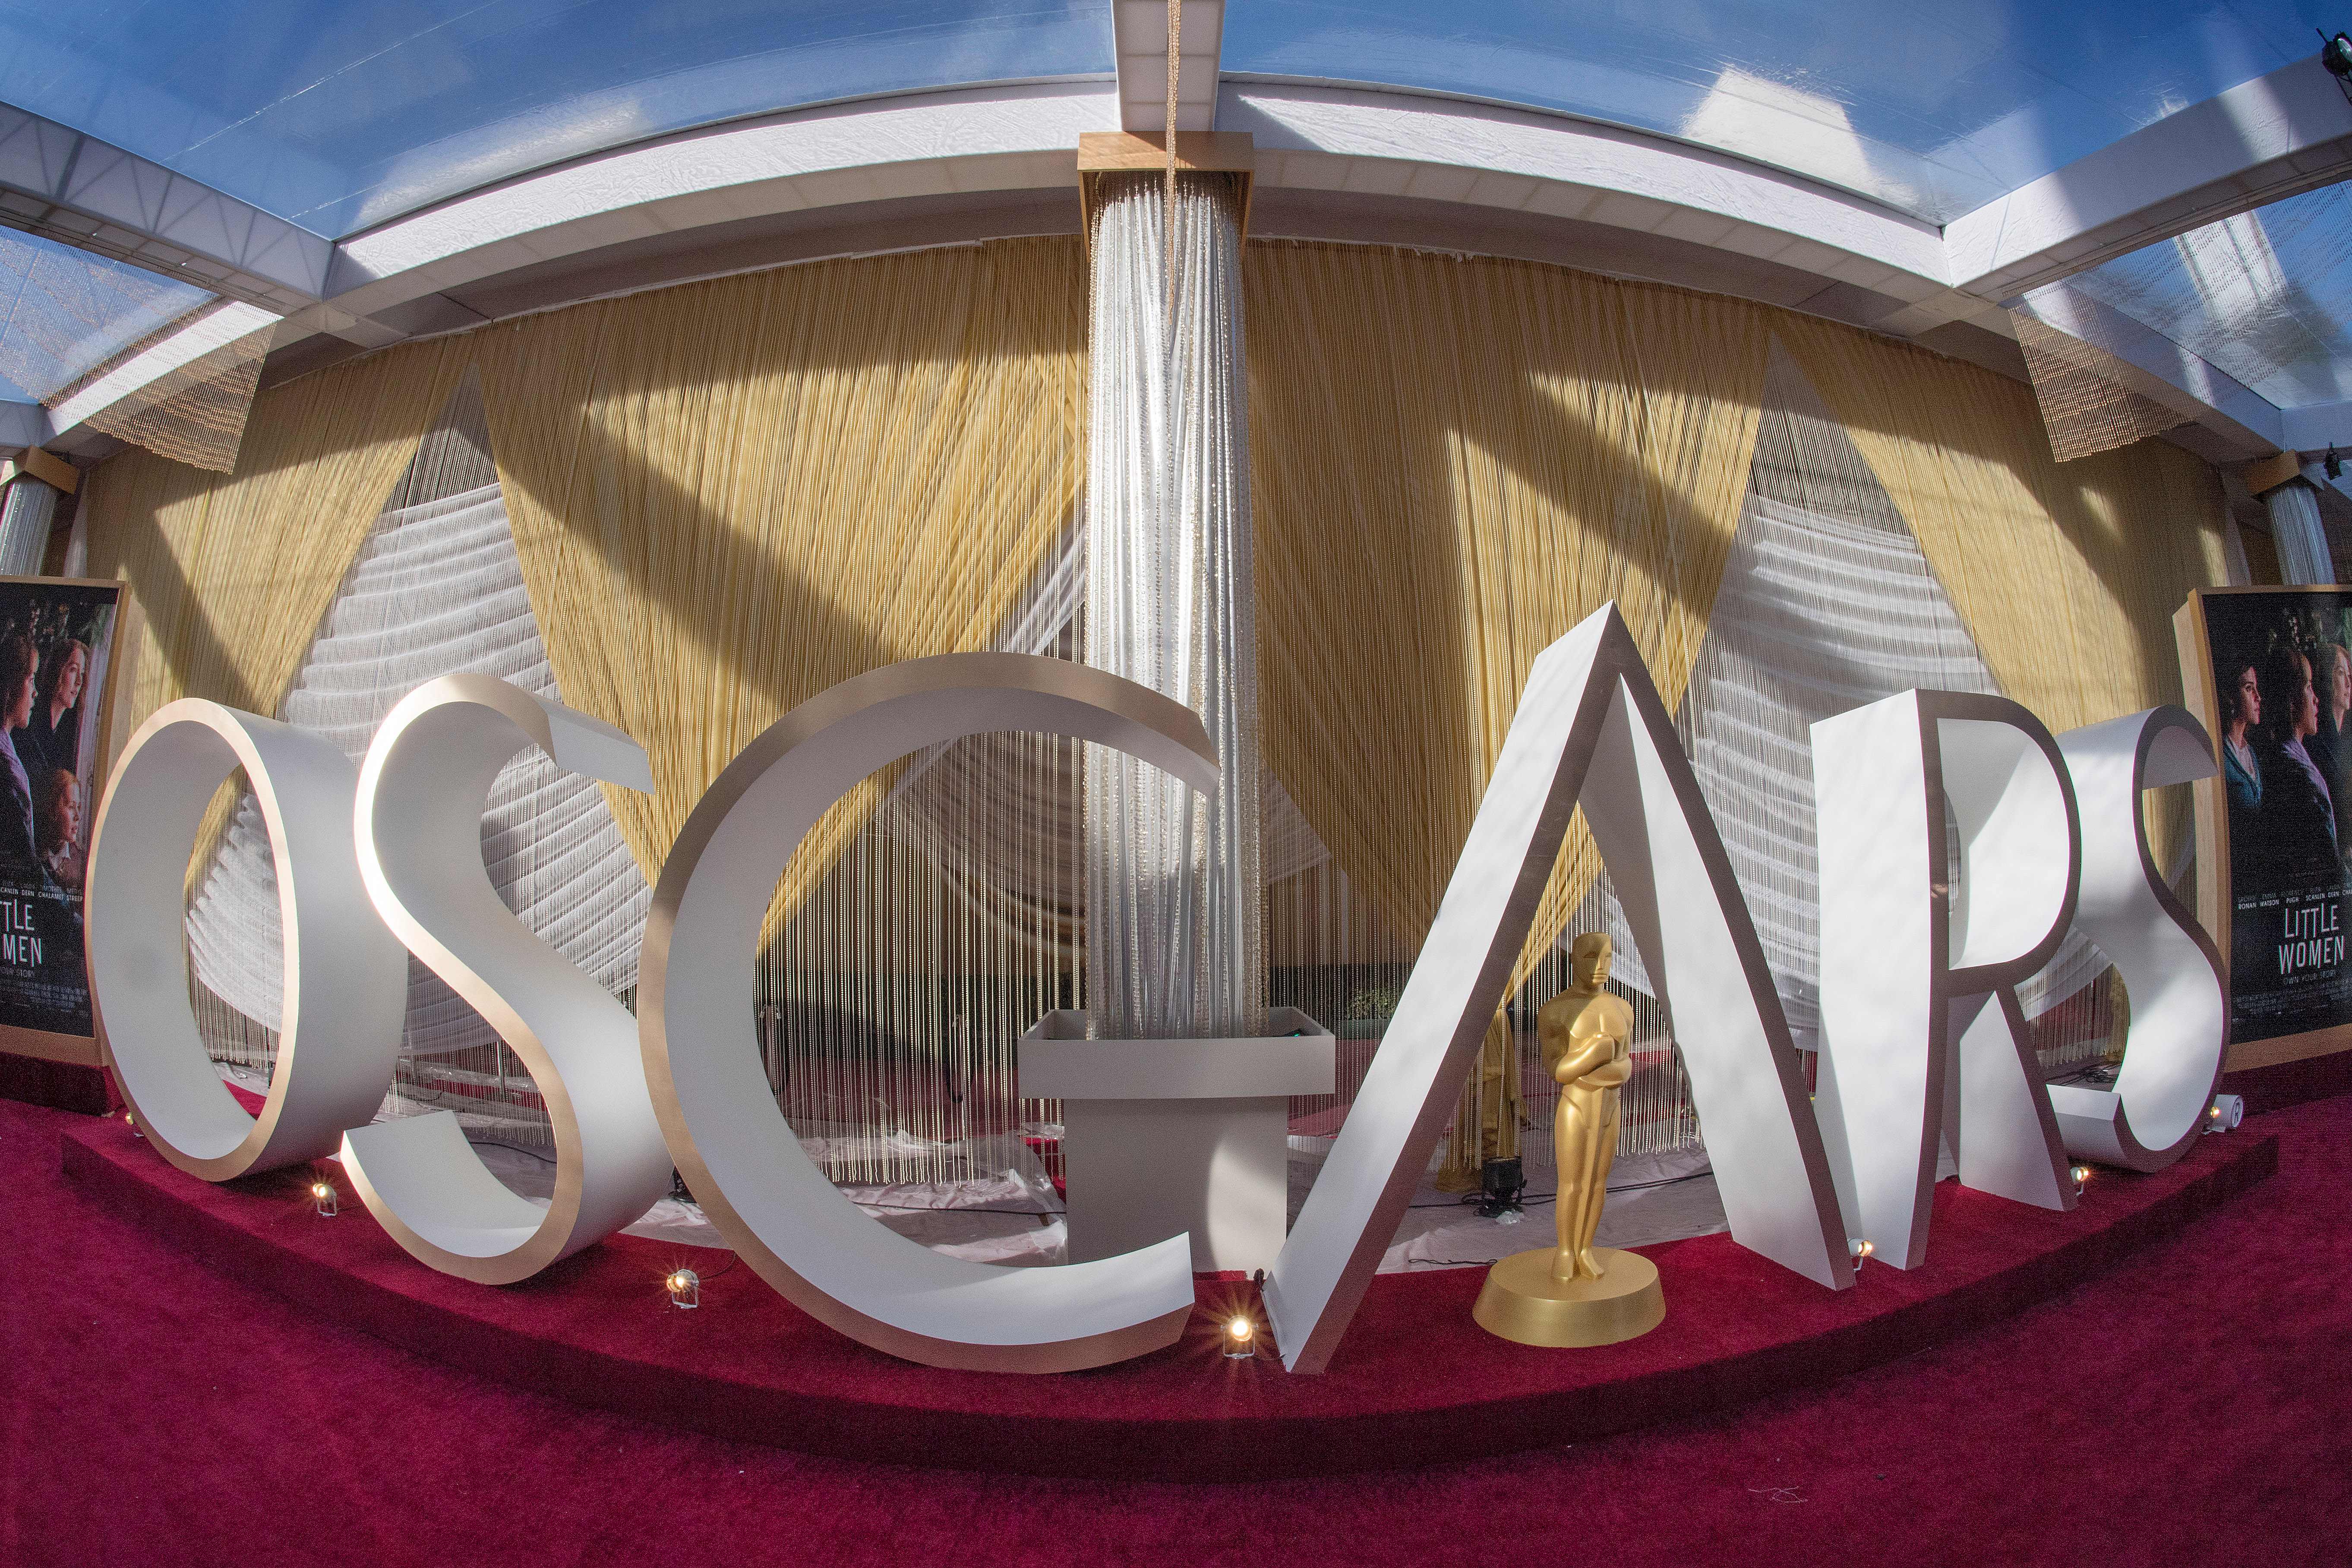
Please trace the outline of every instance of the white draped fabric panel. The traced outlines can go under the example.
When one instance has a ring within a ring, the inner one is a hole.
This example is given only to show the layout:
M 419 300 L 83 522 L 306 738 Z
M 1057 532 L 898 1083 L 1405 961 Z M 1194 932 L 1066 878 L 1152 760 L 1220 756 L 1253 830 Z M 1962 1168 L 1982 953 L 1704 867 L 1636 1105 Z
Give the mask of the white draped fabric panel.
M 505 507 L 496 484 L 383 512 L 373 526 L 278 715 L 331 740 L 357 761 L 390 707 L 424 680 L 454 672 L 488 673 L 554 700 L 561 698 L 526 592 Z M 633 988 L 650 892 L 593 781 L 561 773 L 536 747 L 507 767 L 495 784 L 483 826 L 483 855 L 498 894 L 529 929 L 616 994 Z M 195 978 L 246 1016 L 273 1028 L 279 1015 L 283 964 L 274 868 L 259 813 L 249 793 L 239 803 L 226 837 L 190 908 L 186 928 Z M 422 965 L 412 963 L 405 1048 L 415 1054 L 443 1054 L 494 1044 L 496 1033 Z
M 1810 731 L 1812 722 L 1914 688 L 2000 694 L 1996 681 L 1899 511 L 1791 360 L 1777 350 L 1771 363 L 1751 483 L 1678 723 L 1757 927 L 1798 1045 L 1811 1049 L 1818 1032 L 1818 884 Z M 2084 942 L 2072 939 L 2020 995 L 2028 1017 L 2040 1016 L 2105 973 L 2105 960 Z M 1652 990 L 1613 898 L 1608 910 L 1621 982 L 1649 994 Z

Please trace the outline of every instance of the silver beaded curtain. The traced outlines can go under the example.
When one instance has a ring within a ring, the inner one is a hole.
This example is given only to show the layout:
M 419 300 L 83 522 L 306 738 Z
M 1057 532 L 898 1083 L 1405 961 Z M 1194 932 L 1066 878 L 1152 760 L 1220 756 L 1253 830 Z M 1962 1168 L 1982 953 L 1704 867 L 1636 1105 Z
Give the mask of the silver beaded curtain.
M 1093 232 L 1086 661 L 1182 700 L 1201 715 L 1223 765 L 1220 789 L 1205 800 L 1151 766 L 1091 747 L 1085 763 L 1087 996 L 1090 1032 L 1108 1038 L 1251 1036 L 1264 1030 L 1265 1009 L 1256 633 L 1237 199 L 1228 175 L 1187 174 L 1176 183 L 1172 268 L 1167 257 L 1168 207 L 1157 175 L 1118 175 L 1105 181 Z

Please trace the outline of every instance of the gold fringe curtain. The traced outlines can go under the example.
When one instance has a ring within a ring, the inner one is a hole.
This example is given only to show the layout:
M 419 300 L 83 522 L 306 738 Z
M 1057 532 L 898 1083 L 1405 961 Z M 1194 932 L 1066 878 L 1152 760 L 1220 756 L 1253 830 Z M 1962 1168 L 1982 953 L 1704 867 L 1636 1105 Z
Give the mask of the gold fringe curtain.
M 1788 343 L 1895 500 L 2003 686 L 2060 731 L 2179 696 L 2168 616 L 2190 585 L 2222 581 L 2219 482 L 2193 456 L 2154 441 L 2057 466 L 2028 388 L 1923 351 L 1759 305 L 1538 266 L 1323 244 L 1255 244 L 1246 257 L 1267 757 L 1349 876 L 1402 936 L 1426 930 L 1536 652 L 1607 599 L 1619 602 L 1671 705 L 1688 679 L 1745 489 L 1770 337 Z M 656 794 L 608 793 L 625 836 L 650 875 L 708 782 L 761 727 L 832 682 L 889 660 L 985 645 L 1070 516 L 1083 464 L 1085 272 L 1076 241 L 1039 239 L 808 266 L 601 302 L 369 357 L 262 395 L 233 478 L 127 452 L 90 476 L 91 570 L 128 579 L 151 628 L 128 694 L 135 717 L 184 693 L 273 712 L 372 520 L 467 363 L 478 363 L 524 573 L 567 699 L 638 735 L 656 760 Z M 1597 868 L 1580 823 L 1549 892 L 1528 952 L 1544 952 Z M 824 871 L 873 807 L 869 789 L 819 828 L 785 903 Z
M 1536 655 L 1602 604 L 1615 599 L 1672 706 L 1690 672 L 1747 485 L 1769 340 L 1766 311 L 1737 301 L 1530 264 L 1313 244 L 1252 246 L 1247 279 L 1265 756 L 1347 874 L 1400 930 L 1418 938 L 1433 919 Z M 1573 826 L 1527 948 L 1538 957 L 1549 947 L 1599 867 L 1580 818 Z
M 1265 757 L 1345 870 L 1397 928 L 1417 939 L 1433 918 L 1537 654 L 1594 610 L 1614 599 L 1673 706 L 1691 671 L 1747 487 L 1769 342 L 1763 311 L 1734 301 L 1521 262 L 1459 259 L 1365 247 L 1287 244 L 1252 247 L 1246 270 Z M 1474 1187 L 1482 1158 L 1517 1156 L 1523 1112 L 1517 1050 L 1498 1011 L 1458 1115 L 1441 1187 Z M 1555 942 L 1601 868 L 1580 813 L 1573 822 L 1511 981 L 1515 991 Z
M 624 836 L 651 879 L 694 804 L 739 750 L 785 711 L 842 679 L 895 660 L 986 647 L 1070 519 L 1083 469 L 1086 283 L 1077 241 L 1014 241 L 793 268 L 577 307 L 475 334 L 492 441 L 527 584 L 565 700 L 620 726 L 644 743 L 653 761 L 655 794 L 605 790 Z M 881 798 L 871 780 L 814 830 L 769 917 L 771 929 L 822 879 Z
M 1809 318 L 1787 316 L 1778 330 L 1897 507 L 2003 691 L 2033 711 L 2053 733 L 2182 699 L 2171 617 L 2192 588 L 2227 583 L 2222 544 L 2226 502 L 2215 470 L 2192 454 L 2155 438 L 2060 463 L 2053 455 L 2032 390 L 1998 374 Z M 2188 829 L 2186 790 L 2151 816 L 2152 847 L 2163 864 Z
M 302 378 L 257 398 L 235 475 L 204 471 L 144 451 L 125 451 L 89 474 L 89 573 L 127 580 L 147 629 L 129 694 L 134 722 L 177 697 L 200 696 L 263 715 L 275 713 L 363 538 L 463 370 L 457 344 L 432 343 L 396 351 Z
M 192 695 L 264 715 L 275 715 L 369 529 L 462 373 L 462 352 L 453 343 L 431 343 L 396 351 L 300 379 L 256 399 L 234 475 L 205 471 L 147 451 L 126 451 L 91 472 L 88 501 L 90 575 L 125 579 L 145 629 L 125 691 L 134 724 L 168 701 Z M 236 791 L 225 784 L 201 826 L 190 877 L 207 865 L 235 804 Z
M 2215 471 L 2192 454 L 2154 438 L 2060 464 L 2052 455 L 2032 389 L 1990 371 L 1811 319 L 1788 316 L 1781 335 L 1901 512 L 2003 689 L 2058 732 L 2181 698 L 2171 617 L 2191 588 L 2223 583 L 2223 496 Z

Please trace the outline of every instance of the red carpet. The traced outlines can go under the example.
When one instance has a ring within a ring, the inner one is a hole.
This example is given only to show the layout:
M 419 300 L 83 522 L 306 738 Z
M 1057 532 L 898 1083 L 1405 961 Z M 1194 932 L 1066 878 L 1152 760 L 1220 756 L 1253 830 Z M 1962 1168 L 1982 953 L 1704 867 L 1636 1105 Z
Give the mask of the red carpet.
M 891 1562 L 1491 1563 L 1600 1555 L 1613 1563 L 2340 1563 L 2352 1506 L 2346 1204 L 2352 1102 L 2336 1099 L 2261 1119 L 2242 1132 L 2280 1138 L 2280 1174 L 2085 1286 L 1979 1334 L 1827 1387 L 1597 1443 L 1408 1474 L 1220 1486 L 1044 1480 L 860 1465 L 656 1428 L 464 1376 L 242 1286 L 105 1213 L 58 1177 L 56 1136 L 73 1118 L 0 1104 L 0 1182 L 12 1218 L 0 1267 L 0 1561 L 13 1564 Z M 1452 1355 L 1474 1342 L 1449 1337 L 1423 1352 Z
M 1907 1272 L 1870 1265 L 1845 1293 L 1828 1292 L 1717 1235 L 1647 1248 L 1665 1289 L 1666 1320 L 1658 1332 L 1619 1345 L 1569 1353 L 1522 1347 L 1474 1330 L 1469 1314 L 1484 1275 L 1468 1268 L 1377 1278 L 1327 1374 L 1294 1378 L 1269 1358 L 1236 1363 L 1219 1355 L 1219 1324 L 1249 1298 L 1236 1284 L 1205 1282 L 1189 1341 L 1153 1355 L 1071 1376 L 1020 1377 L 924 1368 L 866 1349 L 805 1316 L 744 1268 L 718 1275 L 706 1253 L 702 1310 L 672 1310 L 660 1281 L 697 1250 L 619 1236 L 518 1286 L 490 1291 L 417 1265 L 344 1193 L 350 1217 L 317 1218 L 307 1168 L 214 1185 L 179 1173 L 118 1121 L 88 1121 L 62 1133 L 63 1172 L 123 1218 L 310 1310 L 474 1373 L 641 1418 L 839 1458 L 1113 1479 L 1222 1480 L 1404 1468 L 1581 1440 L 1817 1383 L 1940 1342 L 2069 1288 L 2272 1173 L 2275 1140 L 2247 1134 L 2207 1141 L 2158 1175 L 2102 1174 L 2072 1215 L 2041 1211 L 1944 1183 L 1927 1265 Z

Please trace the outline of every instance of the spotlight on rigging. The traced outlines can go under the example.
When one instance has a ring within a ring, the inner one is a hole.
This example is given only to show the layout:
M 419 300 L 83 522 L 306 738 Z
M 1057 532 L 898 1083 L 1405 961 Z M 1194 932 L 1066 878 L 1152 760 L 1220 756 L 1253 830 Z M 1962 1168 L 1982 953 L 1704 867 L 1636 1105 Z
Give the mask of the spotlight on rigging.
M 2340 30 L 2330 37 L 2321 29 L 2325 42 L 2320 54 L 2321 62 L 2345 94 L 2348 101 L 2352 101 L 2352 37 Z

